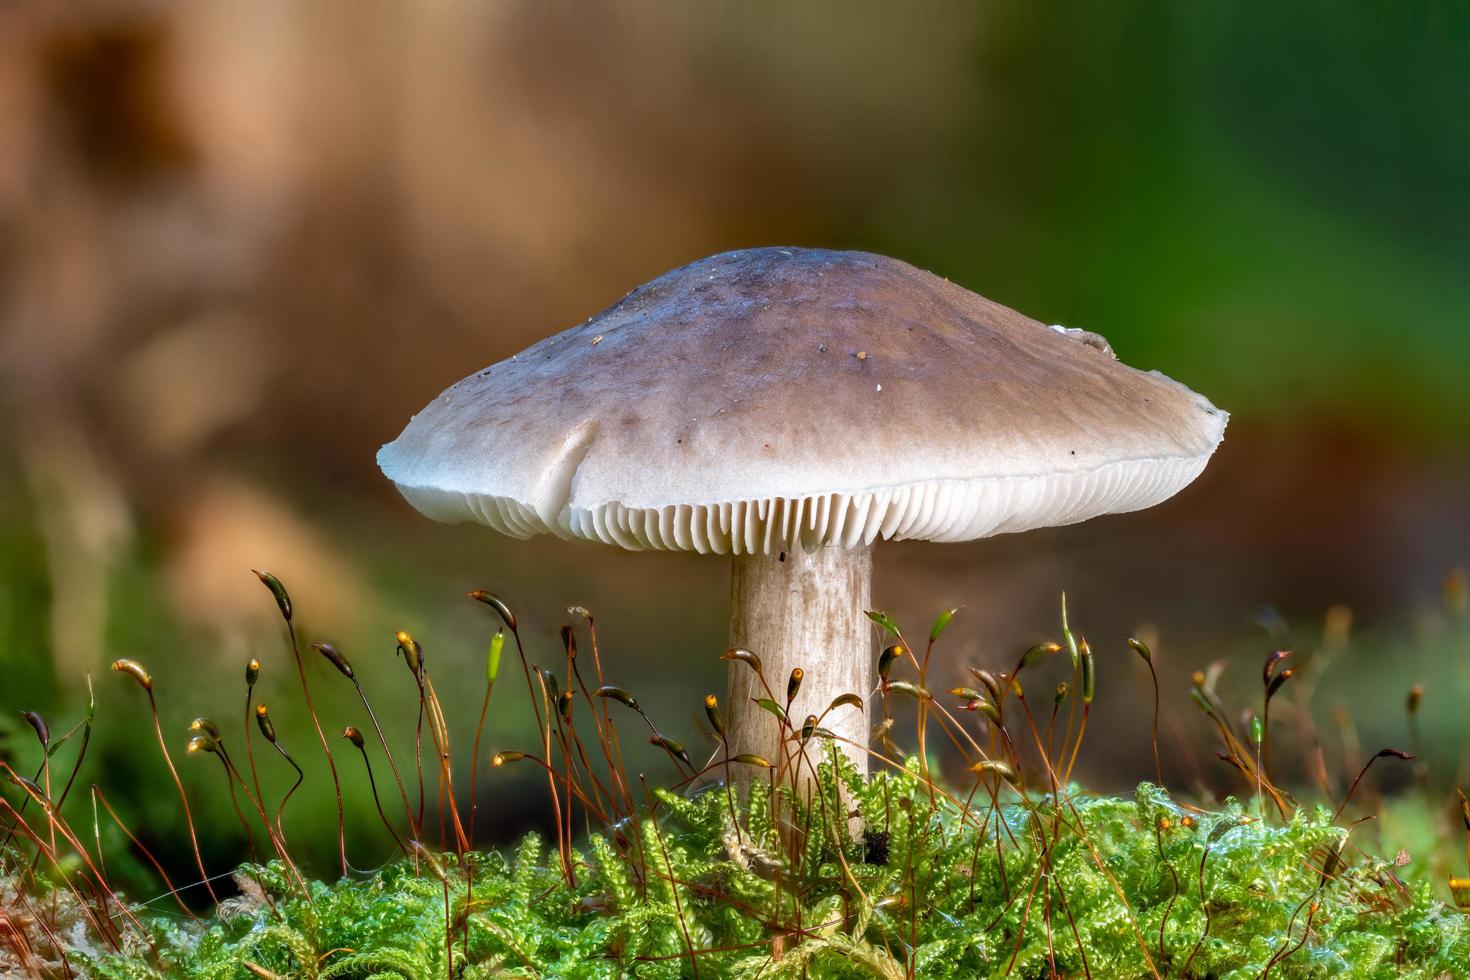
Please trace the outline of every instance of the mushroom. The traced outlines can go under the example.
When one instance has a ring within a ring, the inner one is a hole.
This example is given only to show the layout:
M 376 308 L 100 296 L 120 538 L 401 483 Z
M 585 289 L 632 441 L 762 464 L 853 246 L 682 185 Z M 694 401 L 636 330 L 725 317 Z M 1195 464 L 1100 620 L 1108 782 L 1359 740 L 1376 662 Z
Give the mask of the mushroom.
M 871 548 L 878 539 L 963 541 L 1147 508 L 1177 493 L 1199 474 L 1222 439 L 1228 414 L 1164 375 L 1125 367 L 1097 334 L 1045 325 L 906 263 L 867 253 L 791 248 L 759 248 L 716 255 L 666 273 L 592 318 L 450 386 L 377 454 L 380 467 L 416 509 L 436 520 L 478 522 L 519 539 L 542 533 L 609 543 L 629 550 L 668 549 L 731 556 L 731 645 L 755 652 L 777 703 L 784 701 L 793 669 L 806 671 L 787 712 L 797 728 L 843 694 L 873 695 L 873 629 L 863 614 L 870 606 Z M 728 751 L 782 759 L 779 728 L 755 701 L 768 693 L 748 663 L 731 661 L 727 705 Z M 861 772 L 867 770 L 868 718 L 849 698 L 822 721 Z

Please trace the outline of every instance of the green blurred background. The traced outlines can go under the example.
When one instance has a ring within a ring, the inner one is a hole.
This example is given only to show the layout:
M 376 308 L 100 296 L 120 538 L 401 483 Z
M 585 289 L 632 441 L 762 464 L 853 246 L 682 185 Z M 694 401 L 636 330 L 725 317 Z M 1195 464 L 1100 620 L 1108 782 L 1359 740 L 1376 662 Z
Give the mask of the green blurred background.
M 722 687 L 727 571 L 722 561 L 541 540 L 509 542 L 481 528 L 433 526 L 410 511 L 374 467 L 374 451 L 448 383 L 585 317 L 662 271 L 713 252 L 765 243 L 853 247 L 896 255 L 1045 321 L 1100 331 L 1129 364 L 1166 371 L 1234 413 L 1226 442 L 1201 480 L 1151 512 L 967 545 L 890 544 L 878 549 L 875 603 L 921 629 L 945 606 L 964 604 L 940 660 L 945 687 L 1055 631 L 1060 592 L 1105 660 L 1094 735 L 1079 768 L 1093 785 L 1118 788 L 1149 774 L 1146 676 L 1121 641 L 1140 629 L 1156 639 L 1167 697 L 1165 764 L 1181 785 L 1201 793 L 1234 788 L 1186 694 L 1190 670 L 1216 657 L 1233 658 L 1221 687 L 1247 694 L 1266 651 L 1320 648 L 1329 607 L 1340 655 L 1313 695 L 1334 769 L 1407 736 L 1401 704 L 1411 683 L 1427 684 L 1423 721 L 1438 778 L 1456 776 L 1470 649 L 1443 597 L 1447 572 L 1470 559 L 1470 112 L 1470 7 L 1408 4 L 660 3 L 340 3 L 7 4 L 0 17 L 0 753 L 29 769 L 39 756 L 19 711 L 38 709 L 58 732 L 81 716 L 89 674 L 97 693 L 97 732 L 85 772 L 176 868 L 188 855 L 140 691 L 106 667 L 118 655 L 149 665 L 176 753 L 190 717 L 209 713 L 238 741 L 243 662 L 256 655 L 282 740 L 310 771 L 286 821 L 293 838 L 330 868 L 333 805 L 272 603 L 249 569 L 274 570 L 293 592 L 306 640 L 331 639 L 352 657 L 402 753 L 411 752 L 414 688 L 392 652 L 397 628 L 423 641 L 462 749 L 472 732 L 492 618 L 462 593 L 485 587 L 511 598 L 536 658 L 557 663 L 566 605 L 596 612 L 608 671 L 694 747 L 699 696 Z M 181 759 L 210 863 L 223 871 L 242 852 L 217 765 Z M 543 819 L 541 787 L 506 770 L 482 785 L 482 840 L 500 842 Z M 344 754 L 354 861 L 372 866 L 393 849 L 374 825 L 357 759 Z M 501 685 L 485 749 L 524 747 L 533 737 L 523 692 Z M 323 662 L 307 664 L 326 727 L 365 723 L 350 690 Z M 274 758 L 263 765 L 272 796 L 290 782 Z M 634 762 L 664 780 L 670 765 L 649 750 Z

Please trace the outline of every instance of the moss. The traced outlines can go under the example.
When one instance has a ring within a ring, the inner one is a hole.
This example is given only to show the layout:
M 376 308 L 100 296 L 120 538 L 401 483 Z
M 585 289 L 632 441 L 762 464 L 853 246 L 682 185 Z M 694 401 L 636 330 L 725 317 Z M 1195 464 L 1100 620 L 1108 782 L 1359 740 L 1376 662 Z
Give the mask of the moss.
M 243 865 L 235 875 L 240 893 L 202 920 L 128 907 L 45 789 L 0 762 L 21 803 L 0 802 L 15 833 L 0 855 L 0 973 L 110 977 L 267 978 L 681 977 L 780 978 L 913 977 L 1470 977 L 1470 928 L 1464 915 L 1437 900 L 1431 887 L 1460 865 L 1437 840 L 1434 796 L 1421 785 L 1382 806 L 1377 845 L 1323 807 L 1298 803 L 1272 781 L 1266 762 L 1266 703 L 1294 673 L 1274 651 L 1265 661 L 1262 718 L 1239 727 L 1215 688 L 1216 671 L 1196 675 L 1191 693 L 1253 797 L 1205 810 L 1143 783 L 1130 798 L 1090 794 L 1063 783 L 1085 735 L 1096 675 L 1091 648 L 1067 623 L 1064 610 L 1060 642 L 1032 646 L 1009 675 L 972 670 L 985 692 L 959 687 L 950 692 L 1005 756 L 966 752 L 966 783 L 944 787 L 916 757 L 865 778 L 852 769 L 816 716 L 797 729 L 782 710 L 771 714 L 791 752 L 776 766 L 750 755 L 714 761 L 704 776 L 739 766 L 770 775 L 738 799 L 718 783 L 694 791 L 650 790 L 636 811 L 619 747 L 607 698 L 641 717 L 672 762 L 697 783 L 694 765 L 623 687 L 588 689 L 575 669 L 569 681 L 593 707 L 580 729 L 554 675 L 540 669 L 527 691 L 544 705 L 536 741 L 551 761 L 515 750 L 495 754 L 491 768 L 522 763 L 547 772 L 569 805 L 556 818 L 592 825 L 581 843 L 527 836 L 513 853 L 433 853 L 414 843 L 406 860 L 334 883 L 304 880 L 277 830 L 268 834 L 287 864 Z M 917 682 L 891 680 L 894 657 L 880 660 L 878 759 L 902 757 L 892 734 L 889 694 L 930 705 L 952 735 L 962 727 L 927 691 L 925 660 L 916 660 Z M 1073 683 L 1057 686 L 1045 737 L 1038 730 L 1016 675 L 1066 649 Z M 433 743 L 446 745 L 440 704 L 426 667 L 414 674 Z M 794 799 L 788 772 L 822 758 L 811 801 Z M 1006 711 L 1025 716 L 1035 752 L 1018 750 Z M 235 782 L 265 822 L 265 811 L 236 770 Z M 876 624 L 907 646 L 892 619 L 873 612 Z M 1062 747 L 1053 753 L 1052 725 L 1066 711 Z M 600 754 L 610 762 L 607 783 L 587 763 Z M 51 745 L 91 729 L 92 713 Z M 453 795 L 439 818 L 460 825 Z M 1393 862 L 1363 854 L 1363 848 L 1400 852 Z M 1409 760 L 1409 754 L 1386 748 L 1373 757 Z M 1152 666 L 1150 650 L 1134 639 L 1128 644 Z M 404 794 L 408 827 L 429 826 L 413 816 Z M 499 608 L 501 621 L 514 632 L 515 616 Z M 930 713 L 920 711 L 919 746 Z
M 916 764 L 862 780 L 829 770 L 811 807 L 757 790 L 732 820 L 729 798 L 718 786 L 691 797 L 660 791 L 652 814 L 586 841 L 575 853 L 575 885 L 564 880 L 558 855 L 530 836 L 509 859 L 493 853 L 394 864 L 365 879 L 313 884 L 307 900 L 280 866 L 243 866 L 238 873 L 246 897 L 227 902 L 215 917 L 194 924 L 161 917 L 147 921 L 155 949 L 127 956 L 72 953 L 97 977 L 653 977 L 691 976 L 712 977 L 902 977 L 910 966 L 919 977 L 1078 976 L 1470 977 L 1470 930 L 1464 916 L 1434 900 L 1427 882 L 1400 882 L 1391 863 L 1376 859 L 1342 860 L 1347 833 L 1324 808 L 1302 808 L 1287 820 L 1267 820 L 1249 805 L 1233 801 L 1212 813 L 1184 807 L 1150 784 L 1141 785 L 1132 799 L 1074 793 L 1027 799 L 1012 793 L 993 800 L 983 787 L 969 807 L 940 795 L 933 804 Z M 867 835 L 854 838 L 840 819 L 839 778 L 860 810 Z M 779 829 L 769 814 L 783 807 L 790 819 Z M 886 853 L 871 844 L 886 833 Z

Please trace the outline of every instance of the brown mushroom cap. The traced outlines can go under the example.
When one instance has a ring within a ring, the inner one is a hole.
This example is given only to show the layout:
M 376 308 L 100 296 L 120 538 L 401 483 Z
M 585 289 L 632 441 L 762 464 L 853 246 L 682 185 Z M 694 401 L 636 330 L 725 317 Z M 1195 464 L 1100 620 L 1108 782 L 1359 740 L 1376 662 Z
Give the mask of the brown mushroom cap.
M 660 276 L 596 316 L 450 386 L 378 453 L 379 465 L 415 508 L 436 520 L 481 522 L 517 538 L 546 532 L 639 548 L 745 553 L 899 538 L 958 541 L 1146 508 L 1170 497 L 1197 477 L 1222 438 L 1228 415 L 1180 383 L 1122 365 L 1097 335 L 1049 327 L 903 262 L 867 253 L 763 247 L 713 256 Z

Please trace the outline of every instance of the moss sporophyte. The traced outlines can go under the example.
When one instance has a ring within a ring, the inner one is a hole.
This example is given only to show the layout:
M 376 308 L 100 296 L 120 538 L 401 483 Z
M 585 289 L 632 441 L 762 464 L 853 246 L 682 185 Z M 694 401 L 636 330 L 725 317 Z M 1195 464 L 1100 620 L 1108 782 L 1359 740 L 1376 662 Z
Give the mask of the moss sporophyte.
M 1435 897 L 1444 880 L 1358 849 L 1353 792 L 1371 776 L 1365 766 L 1341 799 L 1308 804 L 1277 783 L 1262 762 L 1264 710 L 1242 731 L 1218 689 L 1219 671 L 1202 673 L 1191 690 L 1240 784 L 1242 798 L 1203 808 L 1146 782 L 1130 798 L 1088 794 L 1064 777 L 1084 741 L 1085 690 L 1107 695 L 1101 659 L 1088 683 L 1083 665 L 1098 654 L 1070 623 L 1078 660 L 1051 657 L 1070 644 L 1049 642 L 1019 652 L 1009 673 L 973 668 L 976 686 L 931 694 L 920 658 L 890 657 L 871 699 L 876 716 L 869 775 L 854 767 L 821 713 L 795 718 L 776 700 L 761 715 L 775 731 L 773 757 L 733 751 L 719 697 L 703 698 L 709 761 L 695 762 L 674 731 L 609 676 L 590 615 L 582 619 L 590 661 L 582 668 L 571 624 L 562 633 L 563 672 L 526 663 L 537 728 L 520 746 L 493 752 L 486 780 L 504 780 L 526 765 L 546 777 L 555 843 L 530 834 L 511 855 L 475 850 L 472 830 L 457 822 L 453 770 L 476 762 L 455 755 L 424 645 L 402 633 L 394 641 L 414 655 L 413 672 L 337 669 L 346 682 L 410 681 L 426 720 L 393 719 L 430 736 L 408 772 L 434 789 L 422 813 L 405 788 L 387 802 L 378 795 L 372 756 L 393 764 L 394 731 L 372 741 L 352 725 L 341 736 L 365 765 L 371 799 L 351 800 L 350 813 L 373 807 L 376 825 L 401 856 L 375 871 L 353 871 L 332 883 L 307 876 L 285 830 L 329 815 L 287 811 L 299 780 L 325 776 L 320 760 L 307 772 L 282 746 L 271 714 L 308 711 L 305 701 L 251 710 L 244 726 L 292 766 L 292 787 L 274 807 L 261 796 L 257 772 L 238 769 L 226 747 L 237 735 L 206 717 L 160 741 L 159 765 L 171 765 L 170 742 L 219 760 L 248 841 L 264 842 L 263 855 L 223 875 L 200 859 L 201 880 L 214 879 L 217 899 L 166 876 L 157 858 L 95 787 L 89 806 L 65 796 L 81 765 L 93 715 L 59 736 L 38 716 L 32 726 L 45 753 L 35 779 L 0 763 L 13 791 L 0 795 L 4 823 L 0 967 L 17 975 L 113 977 L 1047 977 L 1470 976 L 1470 931 L 1463 913 Z M 119 894 L 109 870 L 129 854 L 145 857 L 183 914 Z M 631 720 L 665 753 L 672 782 L 659 788 L 624 767 L 619 730 Z M 896 719 L 918 719 L 918 705 L 952 750 L 946 763 L 903 753 Z M 118 666 L 150 694 L 169 689 L 135 661 Z M 757 656 L 734 650 L 726 657 L 757 675 L 765 669 Z M 1058 684 L 1030 674 L 1071 668 L 1072 680 Z M 59 759 L 77 747 L 69 779 L 60 779 Z M 874 614 L 896 638 L 903 651 L 902 629 L 891 617 Z M 1391 764 L 1412 754 L 1387 748 L 1373 757 Z M 1287 657 L 1271 655 L 1265 673 L 1275 679 Z M 1129 645 L 1152 666 L 1158 657 L 1137 641 Z M 870 700 L 846 691 L 835 709 Z M 246 671 L 247 693 L 262 675 L 254 663 Z M 1409 800 L 1432 811 L 1433 800 L 1418 790 Z M 785 775 L 797 766 L 809 775 L 800 784 Z M 1462 864 L 1449 888 L 1464 891 Z

